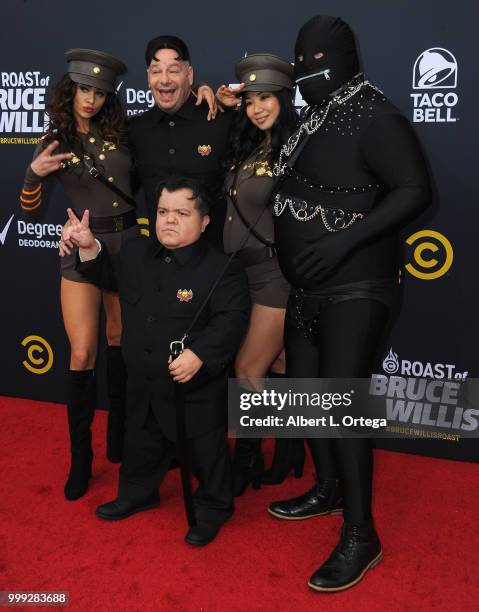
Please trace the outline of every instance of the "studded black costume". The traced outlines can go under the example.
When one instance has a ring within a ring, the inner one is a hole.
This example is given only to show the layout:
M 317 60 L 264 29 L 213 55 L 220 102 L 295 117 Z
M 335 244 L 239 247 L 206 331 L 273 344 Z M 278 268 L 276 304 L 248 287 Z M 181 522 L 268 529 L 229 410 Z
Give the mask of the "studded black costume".
M 427 169 L 419 146 L 408 122 L 377 88 L 365 81 L 360 73 L 353 33 L 341 19 L 329 17 L 315 17 L 300 29 L 295 51 L 295 76 L 302 95 L 310 106 L 305 110 L 300 127 L 283 149 L 275 171 L 284 178 L 275 200 L 275 233 L 281 269 L 293 288 L 286 315 L 286 339 L 287 375 L 291 377 L 366 377 L 370 375 L 375 354 L 389 318 L 390 307 L 397 294 L 399 261 L 397 230 L 418 215 L 429 203 L 430 191 Z M 368 568 L 380 560 L 382 554 L 371 516 L 372 451 L 370 441 L 361 439 L 313 439 L 309 442 L 319 481 L 307 495 L 271 505 L 270 512 L 281 518 L 306 518 L 336 510 L 342 490 L 345 526 L 339 548 L 311 579 L 309 585 L 316 590 L 341 590 L 355 584 Z M 346 564 L 345 548 L 352 543 L 356 555 Z M 287 163 L 299 146 L 303 148 L 292 169 Z

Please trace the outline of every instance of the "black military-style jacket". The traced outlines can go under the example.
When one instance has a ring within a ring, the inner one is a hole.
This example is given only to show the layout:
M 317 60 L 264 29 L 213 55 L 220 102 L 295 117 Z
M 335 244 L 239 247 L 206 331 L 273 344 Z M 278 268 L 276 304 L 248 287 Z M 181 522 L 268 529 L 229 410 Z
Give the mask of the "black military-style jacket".
M 135 172 L 144 190 L 149 212 L 150 220 L 156 218 L 157 188 L 159 182 L 171 175 L 187 175 L 200 181 L 208 188 L 212 196 L 212 205 L 210 211 L 211 222 L 207 230 L 208 237 L 219 247 L 222 243 L 222 234 L 225 217 L 225 203 L 223 195 L 224 170 L 221 163 L 226 154 L 230 130 L 235 113 L 231 111 L 218 114 L 215 120 L 207 121 L 207 110 L 205 105 L 195 106 L 196 99 L 192 95 L 174 115 L 164 112 L 156 105 L 144 113 L 131 119 L 129 123 L 129 142 L 134 161 Z
M 216 279 L 223 269 L 228 258 L 216 250 L 204 238 L 183 248 L 168 250 L 157 241 L 138 238 L 125 243 L 117 257 L 111 258 L 103 247 L 96 260 L 77 263 L 77 270 L 95 284 L 105 289 L 119 291 L 122 314 L 122 331 L 121 346 L 128 373 L 127 394 L 128 416 L 143 424 L 151 405 L 165 435 L 172 440 L 176 439 L 174 383 L 168 369 L 170 342 L 181 339 Z M 191 381 L 183 384 L 186 397 L 186 430 L 189 437 L 199 436 L 225 423 L 227 395 L 226 390 L 228 365 L 234 358 L 247 327 L 250 304 L 246 277 L 238 261 L 232 261 L 191 331 L 185 344 L 203 361 L 203 366 Z

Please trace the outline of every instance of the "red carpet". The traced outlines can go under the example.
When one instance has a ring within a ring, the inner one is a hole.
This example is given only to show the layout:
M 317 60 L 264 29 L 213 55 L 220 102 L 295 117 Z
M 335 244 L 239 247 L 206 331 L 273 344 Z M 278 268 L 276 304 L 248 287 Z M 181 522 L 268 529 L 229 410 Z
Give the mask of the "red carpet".
M 1 506 L 0 590 L 70 591 L 70 610 L 86 611 L 242 611 L 365 610 L 370 611 L 477 610 L 479 598 L 477 571 L 479 564 L 479 465 L 378 451 L 376 455 L 376 520 L 386 559 L 352 590 L 334 595 L 314 594 L 305 583 L 336 541 L 341 518 L 329 517 L 291 523 L 273 519 L 264 511 L 269 502 L 301 492 L 310 485 L 312 469 L 309 463 L 303 480 L 288 479 L 283 485 L 247 492 L 238 502 L 235 516 L 209 547 L 195 550 L 182 542 L 186 529 L 182 508 L 178 470 L 169 473 L 162 487 L 162 507 L 117 523 L 102 522 L 93 515 L 97 505 L 116 496 L 117 468 L 104 459 L 105 412 L 97 412 L 94 428 L 94 475 L 89 492 L 80 501 L 68 502 L 63 497 L 63 486 L 67 468 L 67 432 L 64 406 L 0 397 L 2 423 L 0 439 Z

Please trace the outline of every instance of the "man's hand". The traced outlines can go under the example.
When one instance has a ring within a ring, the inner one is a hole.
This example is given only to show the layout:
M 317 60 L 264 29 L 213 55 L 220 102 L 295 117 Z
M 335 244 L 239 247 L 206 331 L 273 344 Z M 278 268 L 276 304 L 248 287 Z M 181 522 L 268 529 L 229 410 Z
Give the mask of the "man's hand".
M 241 103 L 241 99 L 239 95 L 244 88 L 246 83 L 241 83 L 238 87 L 234 88 L 228 87 L 224 84 L 219 87 L 216 93 L 216 97 L 219 103 L 219 107 L 221 110 L 221 106 L 227 107 L 234 108 L 238 107 Z
M 198 89 L 196 97 L 198 98 L 194 106 L 198 106 L 204 102 L 208 103 L 209 110 L 207 120 L 215 119 L 218 111 L 218 107 L 216 98 L 214 93 L 211 87 L 207 85 L 201 85 Z
M 80 248 L 80 255 L 83 261 L 87 261 L 95 258 L 98 254 L 99 248 L 89 227 L 89 211 L 86 209 L 80 222 L 70 207 L 67 211 L 70 223 L 64 227 L 62 240 L 64 249 L 66 243 L 71 242 Z
M 59 256 L 63 257 L 70 254 L 73 247 L 73 242 L 69 239 L 64 240 L 67 234 L 67 230 L 71 225 L 71 221 L 68 219 L 62 229 L 61 236 L 59 243 Z
M 202 360 L 192 351 L 190 349 L 186 349 L 174 360 L 169 362 L 169 370 L 175 382 L 182 383 L 188 382 L 196 374 L 203 364 Z
M 53 154 L 53 152 L 59 145 L 59 140 L 54 140 L 39 154 L 31 164 L 31 168 L 35 174 L 41 177 L 44 177 L 51 173 L 60 169 L 63 165 L 64 160 L 70 159 L 73 155 L 70 153 Z
M 334 269 L 338 265 L 347 257 L 354 245 L 348 243 L 348 239 L 347 232 L 345 231 L 324 236 L 318 239 L 309 240 L 310 244 L 293 259 L 297 274 L 308 279 L 322 280 L 330 274 Z

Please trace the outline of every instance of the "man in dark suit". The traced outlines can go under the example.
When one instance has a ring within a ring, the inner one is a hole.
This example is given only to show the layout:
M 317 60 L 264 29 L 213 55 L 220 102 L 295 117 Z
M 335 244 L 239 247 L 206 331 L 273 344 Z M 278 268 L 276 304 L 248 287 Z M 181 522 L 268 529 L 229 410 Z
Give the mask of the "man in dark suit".
M 134 239 L 124 245 L 115 262 L 88 229 L 88 210 L 80 222 L 69 209 L 72 224 L 69 237 L 80 247 L 77 269 L 92 282 L 106 289 L 119 290 L 123 327 L 121 344 L 128 374 L 125 449 L 120 474 L 118 498 L 97 508 L 97 516 L 109 520 L 118 520 L 159 505 L 158 488 L 169 466 L 177 435 L 176 426 L 174 382 L 184 385 L 186 430 L 192 471 L 200 482 L 194 497 L 198 527 L 191 527 L 185 539 L 189 544 L 204 545 L 210 542 L 233 512 L 231 476 L 225 429 L 227 365 L 233 359 L 246 329 L 249 312 L 249 299 L 246 277 L 236 260 L 230 264 L 189 333 L 182 354 L 173 361 L 169 360 L 170 343 L 182 338 L 227 261 L 227 256 L 217 251 L 201 236 L 209 221 L 207 203 L 198 183 L 191 178 L 170 178 L 160 185 L 156 224 L 156 240 Z
M 150 223 L 153 224 L 156 213 L 156 190 L 158 182 L 169 176 L 178 174 L 190 176 L 199 180 L 208 188 L 211 194 L 210 218 L 211 222 L 206 233 L 209 240 L 222 251 L 222 238 L 226 207 L 222 190 L 224 175 L 222 163 L 227 150 L 234 111 L 220 112 L 214 121 L 210 121 L 210 114 L 205 112 L 204 106 L 198 106 L 192 88 L 194 73 L 187 45 L 178 37 L 162 35 L 148 42 L 145 53 L 148 82 L 155 104 L 152 108 L 140 115 L 132 118 L 129 123 L 129 145 L 139 180 L 144 191 L 149 211 Z

